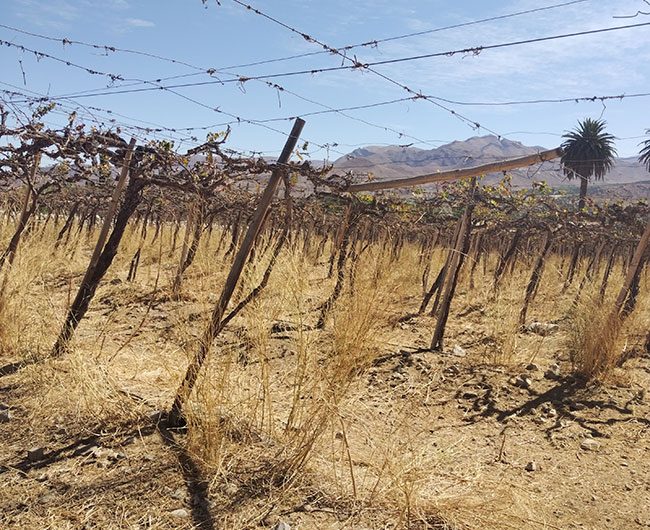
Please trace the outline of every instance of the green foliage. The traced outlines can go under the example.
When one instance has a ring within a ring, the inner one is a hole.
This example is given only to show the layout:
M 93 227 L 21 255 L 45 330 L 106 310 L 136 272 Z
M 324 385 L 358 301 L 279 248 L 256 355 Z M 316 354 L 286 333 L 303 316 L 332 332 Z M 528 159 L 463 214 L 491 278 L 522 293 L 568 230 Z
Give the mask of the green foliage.
M 606 121 L 587 118 L 578 124 L 576 129 L 562 136 L 566 139 L 561 146 L 564 152 L 561 158 L 564 173 L 569 180 L 578 177 L 586 179 L 594 178 L 599 181 L 611 169 L 616 152 L 614 141 L 615 137 L 605 131 Z

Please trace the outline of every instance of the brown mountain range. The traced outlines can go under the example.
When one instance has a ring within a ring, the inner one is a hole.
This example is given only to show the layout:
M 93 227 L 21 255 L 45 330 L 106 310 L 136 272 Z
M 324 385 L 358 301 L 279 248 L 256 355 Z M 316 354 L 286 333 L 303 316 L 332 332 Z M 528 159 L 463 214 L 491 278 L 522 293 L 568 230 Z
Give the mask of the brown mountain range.
M 489 135 L 470 138 L 464 141 L 457 141 L 429 150 L 405 146 L 370 146 L 354 150 L 334 162 L 334 170 L 338 172 L 342 170 L 352 171 L 361 175 L 371 173 L 376 180 L 397 179 L 451 169 L 469 167 L 532 154 L 547 149 L 539 146 L 527 146 L 521 143 Z M 595 196 L 627 199 L 650 198 L 650 175 L 636 157 L 616 158 L 613 168 L 605 177 L 604 181 L 595 181 L 590 184 Z M 545 181 L 554 188 L 567 188 L 571 190 L 578 188 L 576 181 L 568 181 L 560 169 L 559 160 L 509 172 L 514 187 L 530 187 L 534 181 Z M 484 182 L 490 184 L 496 182 L 503 176 L 499 174 L 486 175 Z

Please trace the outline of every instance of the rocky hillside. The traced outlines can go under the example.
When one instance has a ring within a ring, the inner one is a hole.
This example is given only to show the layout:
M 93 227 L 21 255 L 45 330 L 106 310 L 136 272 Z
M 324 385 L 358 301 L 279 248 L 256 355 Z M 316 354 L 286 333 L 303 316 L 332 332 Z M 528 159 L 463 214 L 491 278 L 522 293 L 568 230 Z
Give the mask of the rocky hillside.
M 522 143 L 490 136 L 474 137 L 464 141 L 457 141 L 429 150 L 412 147 L 389 146 L 385 147 L 371 146 L 357 149 L 335 161 L 335 171 L 348 170 L 361 174 L 372 173 L 375 178 L 381 180 L 401 178 L 451 169 L 468 167 L 490 163 L 509 158 L 530 155 L 548 148 L 538 146 L 527 146 Z M 547 162 L 543 164 L 511 172 L 513 185 L 517 187 L 528 187 L 535 181 L 545 180 L 549 185 L 556 187 L 570 185 L 560 170 L 558 162 Z M 634 157 L 616 159 L 615 165 L 602 183 L 592 183 L 594 188 L 600 185 L 623 185 L 626 189 L 629 184 L 639 183 L 650 179 L 648 172 Z M 624 191 L 623 195 L 636 197 L 648 191 L 648 186 L 630 186 L 630 191 Z M 501 178 L 501 174 L 487 175 L 485 182 L 492 183 Z

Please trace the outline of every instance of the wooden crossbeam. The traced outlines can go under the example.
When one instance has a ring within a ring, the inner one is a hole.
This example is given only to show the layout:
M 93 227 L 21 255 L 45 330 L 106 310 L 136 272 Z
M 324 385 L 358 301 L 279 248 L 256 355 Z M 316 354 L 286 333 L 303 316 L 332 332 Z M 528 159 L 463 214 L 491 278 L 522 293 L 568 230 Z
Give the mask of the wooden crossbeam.
M 562 149 L 558 148 L 544 151 L 531 155 L 473 167 L 444 171 L 407 178 L 372 182 L 350 185 L 345 191 L 352 192 L 375 191 L 387 189 L 416 186 L 425 184 L 445 182 L 478 176 L 496 172 L 505 171 L 533 165 L 562 157 Z

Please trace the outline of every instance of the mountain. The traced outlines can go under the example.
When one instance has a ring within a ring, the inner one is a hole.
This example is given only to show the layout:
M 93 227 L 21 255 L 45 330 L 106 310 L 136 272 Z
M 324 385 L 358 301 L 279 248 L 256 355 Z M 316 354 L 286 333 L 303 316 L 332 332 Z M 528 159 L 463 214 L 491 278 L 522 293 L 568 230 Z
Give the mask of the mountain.
M 402 178 L 452 169 L 469 167 L 537 153 L 547 149 L 540 146 L 527 146 L 521 143 L 489 135 L 457 141 L 429 150 L 406 146 L 370 146 L 357 149 L 335 161 L 334 172 L 349 171 L 362 175 L 371 173 L 377 181 Z M 579 187 L 576 181 L 568 182 L 562 173 L 558 160 L 509 172 L 514 187 L 530 187 L 534 181 L 546 181 L 551 187 Z M 604 185 L 638 183 L 649 179 L 649 174 L 635 157 L 616 158 L 613 169 L 605 176 L 604 182 L 590 182 L 591 189 Z M 493 184 L 502 178 L 502 173 L 486 175 L 484 183 Z M 634 196 L 647 190 L 646 186 L 635 186 L 630 193 Z

